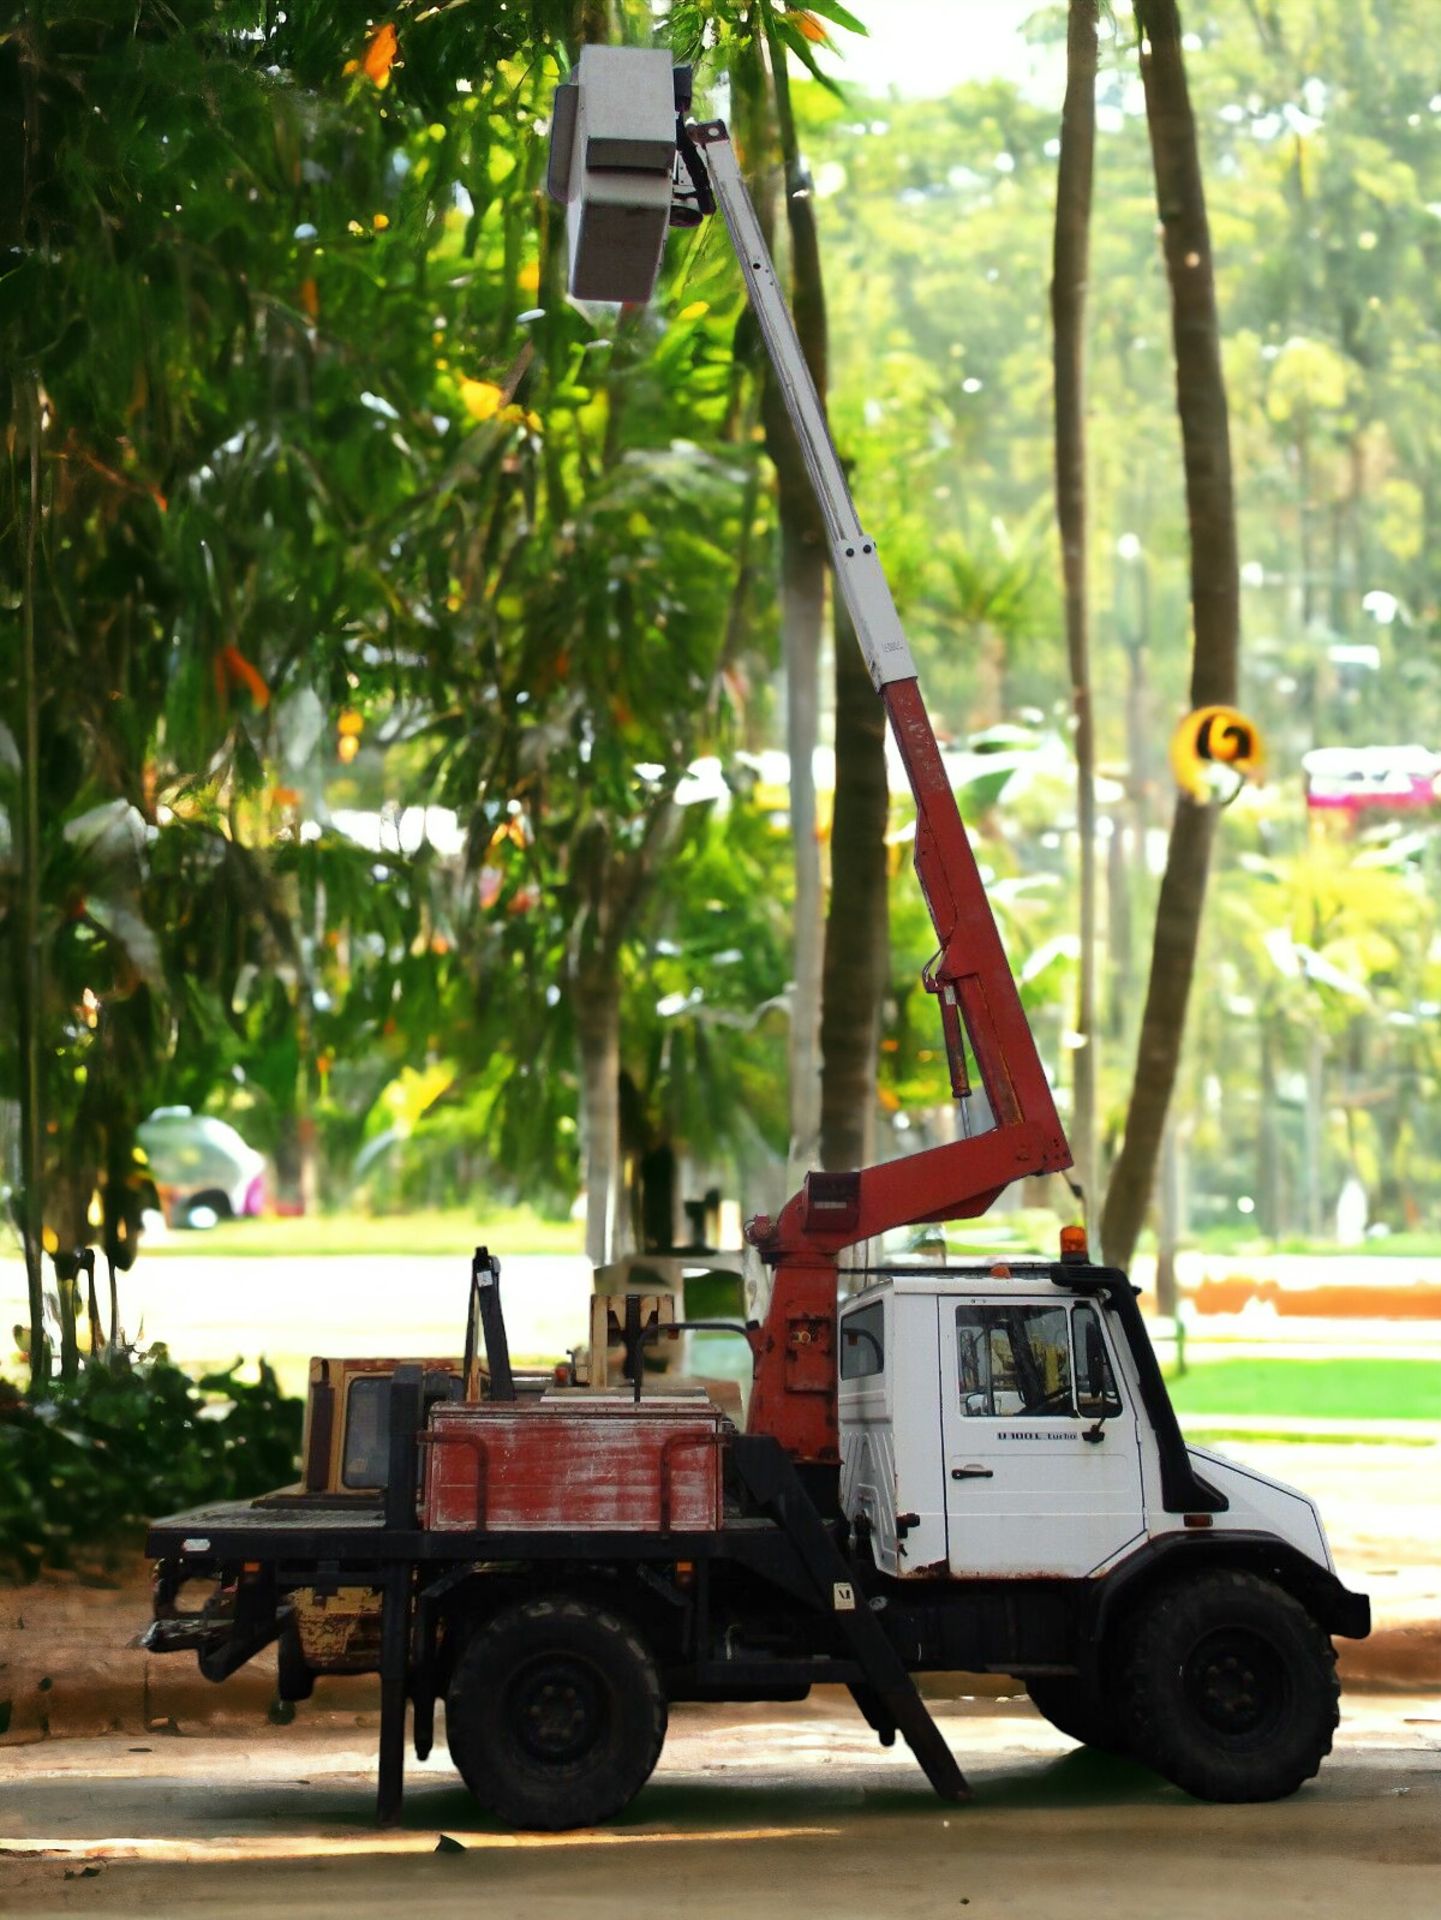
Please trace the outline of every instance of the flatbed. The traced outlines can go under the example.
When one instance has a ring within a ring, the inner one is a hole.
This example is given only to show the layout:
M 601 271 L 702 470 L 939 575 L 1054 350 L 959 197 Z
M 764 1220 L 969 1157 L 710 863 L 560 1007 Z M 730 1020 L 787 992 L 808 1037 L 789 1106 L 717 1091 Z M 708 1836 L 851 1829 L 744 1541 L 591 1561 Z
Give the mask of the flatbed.
M 400 1368 L 391 1386 L 389 1478 L 382 1504 L 276 1504 L 275 1496 L 210 1504 L 153 1523 L 146 1551 L 157 1562 L 156 1617 L 148 1642 L 156 1652 L 194 1648 L 205 1676 L 218 1681 L 290 1629 L 290 1596 L 367 1585 L 380 1594 L 381 1718 L 377 1818 L 392 1823 L 402 1807 L 406 1703 L 413 1704 L 415 1751 L 424 1758 L 432 1748 L 435 1706 L 471 1622 L 516 1592 L 553 1583 L 560 1593 L 621 1597 L 626 1620 L 645 1619 L 650 1642 L 664 1649 L 666 1698 L 801 1698 L 813 1683 L 845 1683 L 883 1739 L 902 1733 L 940 1795 L 964 1799 L 966 1784 L 872 1605 L 856 1585 L 856 1569 L 806 1491 L 791 1460 L 772 1437 L 729 1433 L 727 1451 L 737 1495 L 754 1509 L 727 1511 L 720 1526 L 705 1531 L 619 1529 L 576 1534 L 552 1529 L 436 1531 L 417 1525 L 417 1489 L 423 1438 L 420 1369 Z M 186 1614 L 175 1605 L 182 1588 L 196 1579 L 215 1583 L 221 1604 Z M 751 1620 L 784 1622 L 770 1645 L 737 1645 L 738 1610 Z

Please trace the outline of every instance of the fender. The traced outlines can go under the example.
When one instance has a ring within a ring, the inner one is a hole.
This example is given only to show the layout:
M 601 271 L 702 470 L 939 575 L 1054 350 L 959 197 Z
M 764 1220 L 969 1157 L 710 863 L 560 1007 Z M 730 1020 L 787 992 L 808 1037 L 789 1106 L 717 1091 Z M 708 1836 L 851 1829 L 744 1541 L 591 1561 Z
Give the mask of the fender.
M 1190 1579 L 1205 1566 L 1243 1569 L 1264 1575 L 1303 1603 L 1323 1630 L 1350 1639 L 1365 1639 L 1371 1631 L 1370 1598 L 1346 1588 L 1335 1573 L 1317 1564 L 1293 1546 L 1267 1533 L 1238 1530 L 1215 1534 L 1179 1532 L 1148 1541 L 1096 1582 L 1089 1629 L 1097 1641 L 1113 1626 L 1125 1604 L 1144 1587 L 1180 1572 Z

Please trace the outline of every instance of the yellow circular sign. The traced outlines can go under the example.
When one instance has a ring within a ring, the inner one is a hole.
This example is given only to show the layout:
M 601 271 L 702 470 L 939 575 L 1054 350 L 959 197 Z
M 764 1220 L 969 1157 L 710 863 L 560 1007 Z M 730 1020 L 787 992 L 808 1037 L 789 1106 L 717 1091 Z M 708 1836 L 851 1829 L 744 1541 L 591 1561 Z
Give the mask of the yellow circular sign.
M 1246 781 L 1257 777 L 1266 758 L 1259 728 L 1235 708 L 1213 704 L 1196 710 L 1184 717 L 1173 734 L 1170 745 L 1171 766 L 1178 785 L 1201 805 L 1218 798 L 1230 801 Z M 1217 778 L 1218 769 L 1226 769 L 1237 776 L 1236 784 L 1227 792 Z

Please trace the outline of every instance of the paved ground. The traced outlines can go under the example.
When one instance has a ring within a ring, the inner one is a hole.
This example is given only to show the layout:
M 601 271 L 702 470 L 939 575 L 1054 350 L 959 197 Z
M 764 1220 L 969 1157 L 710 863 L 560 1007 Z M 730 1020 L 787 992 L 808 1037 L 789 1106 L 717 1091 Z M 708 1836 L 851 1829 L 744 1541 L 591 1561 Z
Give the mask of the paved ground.
M 163 1339 L 180 1364 L 227 1365 L 238 1357 L 253 1361 L 262 1354 L 277 1366 L 287 1390 L 303 1393 L 309 1356 L 388 1354 L 440 1357 L 461 1352 L 470 1268 L 465 1256 L 274 1257 L 261 1259 L 207 1255 L 202 1251 L 144 1260 L 121 1279 L 121 1322 L 129 1335 Z M 503 1295 L 512 1353 L 521 1357 L 560 1357 L 587 1338 L 592 1268 L 580 1255 L 514 1255 L 503 1260 Z M 24 1265 L 0 1259 L 0 1328 L 27 1318 Z
M 369 1824 L 372 1730 L 275 1730 L 251 1736 L 57 1742 L 0 1753 L 0 1910 L 13 1917 L 81 1913 L 232 1917 L 302 1912 L 314 1916 L 525 1914 L 533 1920 L 822 1915 L 828 1920 L 1102 1916 L 1109 1920 L 1215 1920 L 1216 1915 L 1413 1917 L 1435 1914 L 1441 1868 L 1441 1705 L 1396 1697 L 1352 1699 L 1337 1751 L 1318 1779 L 1290 1801 L 1259 1807 L 1212 1807 L 1193 1802 L 1136 1766 L 1075 1749 L 1020 1702 L 954 1702 L 940 1720 L 977 1792 L 968 1808 L 937 1803 L 905 1750 L 880 1751 L 843 1696 L 828 1693 L 802 1709 L 679 1709 L 657 1777 L 624 1819 L 603 1830 L 555 1837 L 505 1834 L 479 1814 L 443 1760 L 413 1770 L 403 1827 L 381 1834 Z M 465 1850 L 436 1852 L 442 1834 Z

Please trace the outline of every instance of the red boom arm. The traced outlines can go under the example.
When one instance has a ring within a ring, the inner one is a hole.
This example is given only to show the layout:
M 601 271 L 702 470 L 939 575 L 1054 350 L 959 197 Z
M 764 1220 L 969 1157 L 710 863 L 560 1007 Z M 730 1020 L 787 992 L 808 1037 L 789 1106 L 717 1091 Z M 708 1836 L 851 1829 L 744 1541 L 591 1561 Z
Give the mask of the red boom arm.
M 893 1162 L 846 1173 L 810 1173 L 775 1221 L 761 1215 L 747 1224 L 747 1239 L 776 1270 L 766 1323 L 752 1334 L 756 1371 L 748 1421 L 749 1431 L 773 1433 L 802 1463 L 838 1460 L 834 1336 L 838 1253 L 900 1225 L 978 1216 L 1012 1180 L 1068 1168 L 1071 1154 L 957 806 L 874 543 L 862 529 L 723 123 L 711 122 L 689 130 L 707 154 L 716 199 L 724 214 L 762 333 L 825 519 L 837 586 L 845 598 L 870 672 L 885 705 L 916 804 L 915 866 L 937 935 L 938 951 L 922 976 L 939 1001 L 954 1094 L 962 1103 L 971 1097 L 967 1045 L 995 1124 L 961 1140 Z
M 747 1223 L 747 1238 L 775 1268 L 767 1320 L 754 1339 L 756 1369 L 747 1429 L 775 1434 L 799 1460 L 823 1463 L 838 1460 L 834 1338 L 837 1256 L 844 1249 L 900 1225 L 977 1216 L 1016 1178 L 1067 1169 L 1071 1154 L 915 678 L 890 682 L 881 691 L 917 805 L 915 867 L 939 940 L 939 952 L 922 977 L 939 1000 L 955 1092 L 970 1097 L 959 1029 L 963 1029 L 997 1124 L 987 1131 L 904 1158 L 844 1174 L 811 1173 L 774 1222 L 763 1215 Z

